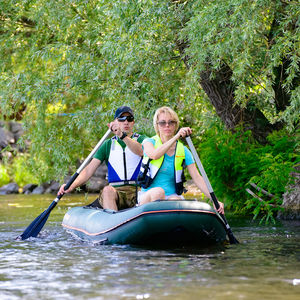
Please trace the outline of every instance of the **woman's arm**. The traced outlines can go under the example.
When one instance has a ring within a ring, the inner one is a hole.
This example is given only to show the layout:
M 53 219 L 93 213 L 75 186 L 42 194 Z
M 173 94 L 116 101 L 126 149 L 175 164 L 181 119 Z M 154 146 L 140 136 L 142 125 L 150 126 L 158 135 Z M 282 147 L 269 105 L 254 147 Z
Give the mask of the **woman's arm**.
M 177 134 L 157 148 L 155 148 L 153 144 L 150 142 L 144 142 L 143 144 L 144 150 L 147 156 L 152 159 L 154 160 L 158 159 L 166 153 L 179 138 L 184 137 L 191 134 L 192 130 L 188 127 L 184 127 L 179 130 Z
M 176 141 L 177 140 L 174 135 L 174 137 L 168 141 L 157 148 L 155 148 L 153 144 L 149 141 L 144 141 L 143 144 L 144 151 L 149 158 L 154 160 L 158 159 L 164 155 L 171 147 Z
M 197 186 L 205 195 L 207 197 L 210 199 L 211 199 L 211 197 L 209 191 L 203 178 L 198 171 L 198 170 L 196 167 L 195 163 L 188 165 L 187 168 L 193 180 L 193 181 Z M 219 213 L 224 214 L 224 205 L 222 202 L 218 201 L 218 202 L 220 206 L 218 210 Z
M 188 165 L 187 168 L 192 178 L 194 183 L 195 183 L 202 193 L 204 193 L 206 197 L 210 199 L 211 197 L 208 189 L 203 178 L 198 171 L 196 167 L 195 163 Z

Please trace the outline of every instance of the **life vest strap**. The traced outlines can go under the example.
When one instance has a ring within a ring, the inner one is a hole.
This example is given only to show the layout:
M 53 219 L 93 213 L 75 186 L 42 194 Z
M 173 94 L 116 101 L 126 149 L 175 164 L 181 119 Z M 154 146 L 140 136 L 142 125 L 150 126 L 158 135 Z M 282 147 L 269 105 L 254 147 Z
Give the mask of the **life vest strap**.
M 123 180 L 125 181 L 111 182 L 109 184 L 110 186 L 114 186 L 127 185 L 136 185 L 136 181 Z

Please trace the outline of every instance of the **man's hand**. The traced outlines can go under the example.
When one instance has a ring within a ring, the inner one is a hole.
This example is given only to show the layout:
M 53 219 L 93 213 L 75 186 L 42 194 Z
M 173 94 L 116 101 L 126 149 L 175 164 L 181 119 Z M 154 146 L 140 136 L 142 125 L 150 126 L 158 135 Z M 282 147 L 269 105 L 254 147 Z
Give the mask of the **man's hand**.
M 67 184 L 63 184 L 60 188 L 57 194 L 58 195 L 60 195 L 71 192 L 73 190 L 69 188 L 70 189 L 64 190 L 64 188 L 66 185 Z
M 121 137 L 123 133 L 122 132 L 118 122 L 117 121 L 117 120 L 114 121 L 108 124 L 108 126 L 113 133 L 114 134 L 119 137 Z

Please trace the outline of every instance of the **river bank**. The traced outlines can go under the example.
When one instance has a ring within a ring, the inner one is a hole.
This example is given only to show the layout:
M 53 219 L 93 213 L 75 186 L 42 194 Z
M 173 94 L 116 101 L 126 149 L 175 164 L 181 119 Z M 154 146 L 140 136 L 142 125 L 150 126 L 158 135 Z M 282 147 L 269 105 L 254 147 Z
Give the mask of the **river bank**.
M 12 121 L 6 122 L 0 121 L 0 161 L 6 159 L 12 159 L 16 153 L 25 153 L 30 144 L 29 140 L 24 142 L 22 147 L 18 143 L 19 138 L 23 135 L 24 131 L 21 123 Z M 300 219 L 300 166 L 295 167 L 295 171 L 292 175 L 295 179 L 295 183 L 292 185 L 286 188 L 286 192 L 282 196 L 283 203 L 282 206 L 283 210 L 278 212 L 278 217 L 282 219 Z M 17 194 L 56 194 L 61 184 L 60 182 L 54 180 L 50 182 L 46 182 L 39 185 L 31 183 L 21 186 L 14 182 L 11 182 L 0 186 L 0 195 Z M 108 184 L 106 178 L 107 168 L 103 163 L 91 178 L 88 183 L 75 191 L 73 193 L 99 193 L 104 186 Z M 199 196 L 200 194 L 195 185 L 190 182 L 188 182 L 185 187 L 194 194 Z M 64 182 L 67 182 L 70 176 L 65 178 Z

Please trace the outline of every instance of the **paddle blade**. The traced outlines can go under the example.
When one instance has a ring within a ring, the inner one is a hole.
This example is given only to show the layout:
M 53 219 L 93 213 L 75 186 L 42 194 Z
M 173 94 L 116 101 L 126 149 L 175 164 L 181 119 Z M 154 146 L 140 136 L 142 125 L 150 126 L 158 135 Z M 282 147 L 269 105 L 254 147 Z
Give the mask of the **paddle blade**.
M 230 244 L 239 244 L 239 242 L 235 237 L 232 232 L 231 229 L 229 230 L 227 230 L 227 234 L 229 239 Z
M 232 231 L 225 217 L 225 215 L 221 214 L 220 215 L 222 218 L 224 222 L 226 227 L 226 231 L 230 244 L 238 244 L 239 242 L 234 236 Z
M 50 206 L 31 223 L 21 235 L 16 238 L 18 240 L 24 240 L 29 238 L 30 237 L 36 237 L 39 233 L 43 227 L 47 220 L 53 208 L 56 206 L 57 202 L 53 201 Z

